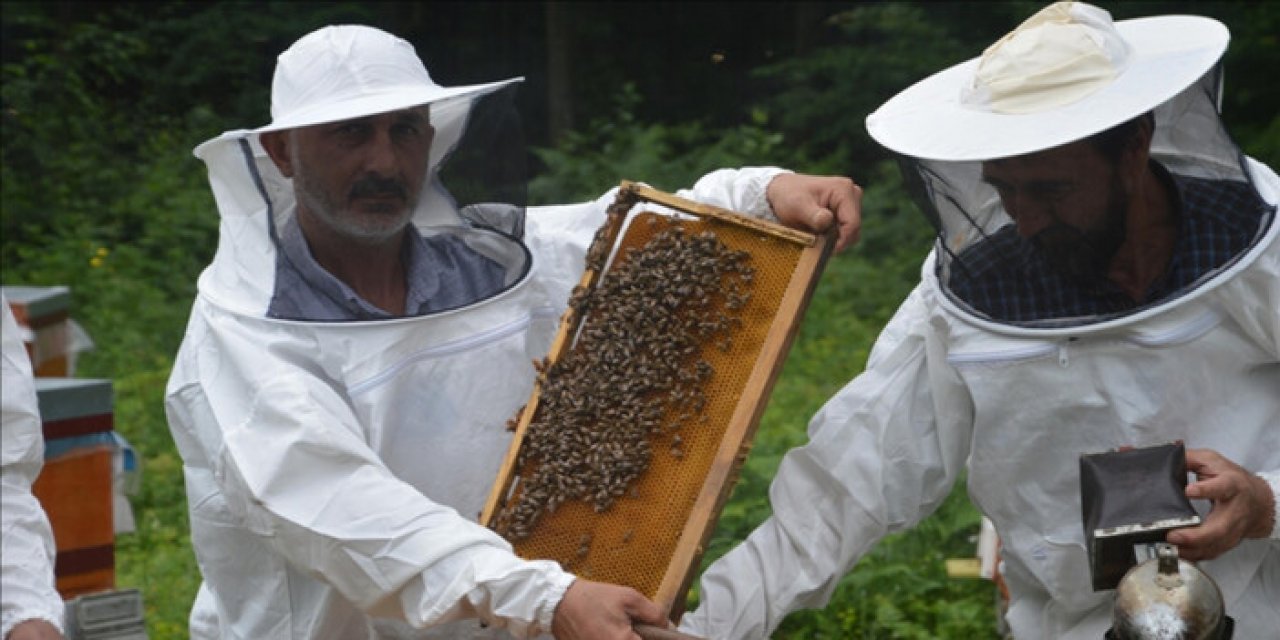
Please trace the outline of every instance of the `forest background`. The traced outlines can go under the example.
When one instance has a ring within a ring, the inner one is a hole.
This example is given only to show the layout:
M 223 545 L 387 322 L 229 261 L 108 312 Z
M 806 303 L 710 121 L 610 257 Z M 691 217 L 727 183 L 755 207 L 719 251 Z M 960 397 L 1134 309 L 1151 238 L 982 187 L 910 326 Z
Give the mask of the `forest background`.
M 863 242 L 830 262 L 761 424 L 753 451 L 704 560 L 720 556 L 768 515 L 767 485 L 785 449 L 804 441 L 807 421 L 831 394 L 860 371 L 877 332 L 916 280 L 932 234 L 903 191 L 894 161 L 865 135 L 864 116 L 899 90 L 944 67 L 971 57 L 1042 6 L 1040 2 L 769 2 L 456 3 L 152 2 L 141 3 L 3 2 L 0 15 L 3 56 L 3 156 L 0 260 L 4 285 L 69 285 L 73 295 L 72 314 L 97 344 L 80 357 L 77 376 L 108 378 L 114 382 L 116 427 L 143 457 L 141 486 L 132 499 L 138 529 L 117 539 L 118 586 L 142 589 L 149 633 L 156 640 L 186 637 L 186 616 L 200 580 L 189 543 L 181 465 L 164 421 L 162 394 L 195 292 L 194 282 L 217 246 L 217 215 L 201 164 L 189 154 L 193 146 L 226 130 L 268 123 L 270 81 L 276 55 L 299 36 L 325 23 L 360 22 L 388 29 L 414 43 L 437 81 L 450 86 L 524 75 L 519 101 L 530 150 L 531 203 L 563 203 L 596 197 L 625 177 L 674 191 L 719 166 L 778 165 L 805 172 L 849 175 L 866 187 Z M 979 518 L 960 485 L 936 513 L 911 531 L 890 536 L 848 574 L 824 611 L 795 613 L 782 624 L 778 638 L 976 638 L 997 636 L 995 591 L 989 582 L 947 578 L 944 559 L 973 555 Z M 1167 12 L 1216 16 L 1232 29 L 1223 110 L 1228 127 L 1247 153 L 1280 168 L 1280 42 L 1280 5 L 1248 2 L 1117 2 L 1104 5 L 1118 19 Z

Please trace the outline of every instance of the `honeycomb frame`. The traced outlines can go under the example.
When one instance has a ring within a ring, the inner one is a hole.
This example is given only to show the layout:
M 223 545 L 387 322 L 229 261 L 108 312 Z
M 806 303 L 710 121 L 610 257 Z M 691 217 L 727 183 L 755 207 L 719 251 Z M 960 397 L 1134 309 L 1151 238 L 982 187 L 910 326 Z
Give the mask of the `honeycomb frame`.
M 751 296 L 739 311 L 742 321 L 728 345 L 703 344 L 700 355 L 715 371 L 702 390 L 707 400 L 696 424 L 656 432 L 651 438 L 652 456 L 648 467 L 628 492 L 601 513 L 582 501 L 568 501 L 541 515 L 526 537 L 512 541 L 516 554 L 528 559 L 551 559 L 582 578 L 631 586 L 660 605 L 668 615 L 678 613 L 707 541 L 749 451 L 759 420 L 817 281 L 834 244 L 834 233 L 816 236 L 685 199 L 625 180 L 606 220 L 598 232 L 580 286 L 591 289 L 627 258 L 629 249 L 642 247 L 668 226 L 681 225 L 690 235 L 710 231 L 730 249 L 748 252 L 755 273 Z M 515 424 L 515 436 L 481 517 L 481 523 L 492 527 L 501 509 L 519 495 L 522 480 L 532 471 L 517 464 L 528 426 L 539 409 L 540 388 L 537 384 Z M 564 315 L 546 361 L 552 364 L 574 349 L 574 337 L 591 316 L 581 318 L 571 307 Z M 658 209 L 631 213 L 644 202 L 658 205 Z

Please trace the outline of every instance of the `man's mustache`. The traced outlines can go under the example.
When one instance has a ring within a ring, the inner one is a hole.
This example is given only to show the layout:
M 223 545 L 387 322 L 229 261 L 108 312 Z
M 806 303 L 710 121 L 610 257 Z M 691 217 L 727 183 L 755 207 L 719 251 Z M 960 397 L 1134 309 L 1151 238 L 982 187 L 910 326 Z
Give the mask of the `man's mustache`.
M 1031 242 L 1039 248 L 1043 249 L 1048 247 L 1069 245 L 1088 241 L 1087 234 L 1083 231 L 1060 222 L 1054 222 L 1030 238 Z
M 1050 264 L 1064 275 L 1083 283 L 1092 283 L 1105 276 L 1111 261 L 1124 235 L 1114 235 L 1101 232 L 1090 232 L 1061 223 L 1055 223 L 1030 239 L 1032 244 Z
M 351 199 L 366 197 L 378 197 L 393 196 L 404 200 L 408 198 L 407 190 L 401 181 L 393 178 L 385 178 L 374 176 L 367 176 L 357 181 L 352 187 L 349 195 Z

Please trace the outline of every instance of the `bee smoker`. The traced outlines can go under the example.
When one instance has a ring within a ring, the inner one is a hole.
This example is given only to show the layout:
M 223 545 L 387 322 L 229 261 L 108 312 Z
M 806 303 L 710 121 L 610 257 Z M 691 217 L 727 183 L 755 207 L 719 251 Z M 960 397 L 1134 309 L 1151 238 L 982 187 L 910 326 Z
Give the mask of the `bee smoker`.
M 1187 473 L 1183 443 L 1178 443 L 1081 455 L 1080 474 L 1082 516 L 1094 591 L 1116 590 L 1111 629 L 1105 635 L 1106 640 L 1231 640 L 1233 621 L 1225 615 L 1225 605 L 1216 583 L 1193 564 L 1178 558 L 1176 547 L 1163 542 L 1169 530 L 1200 524 L 1200 518 L 1185 495 Z
M 1112 627 L 1105 636 L 1107 640 L 1232 640 L 1234 621 L 1225 614 L 1225 607 L 1219 588 L 1213 580 L 1191 563 L 1180 559 L 1175 546 L 1161 543 L 1156 545 L 1156 557 L 1131 568 L 1117 585 Z

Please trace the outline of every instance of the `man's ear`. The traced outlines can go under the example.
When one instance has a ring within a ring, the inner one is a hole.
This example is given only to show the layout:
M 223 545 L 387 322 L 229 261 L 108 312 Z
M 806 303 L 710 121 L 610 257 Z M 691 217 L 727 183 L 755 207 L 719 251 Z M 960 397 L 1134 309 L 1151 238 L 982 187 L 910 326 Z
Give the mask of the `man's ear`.
M 287 131 L 278 130 L 259 133 L 259 142 L 273 162 L 285 177 L 292 178 L 293 172 L 291 162 L 291 155 L 288 148 L 290 137 Z

